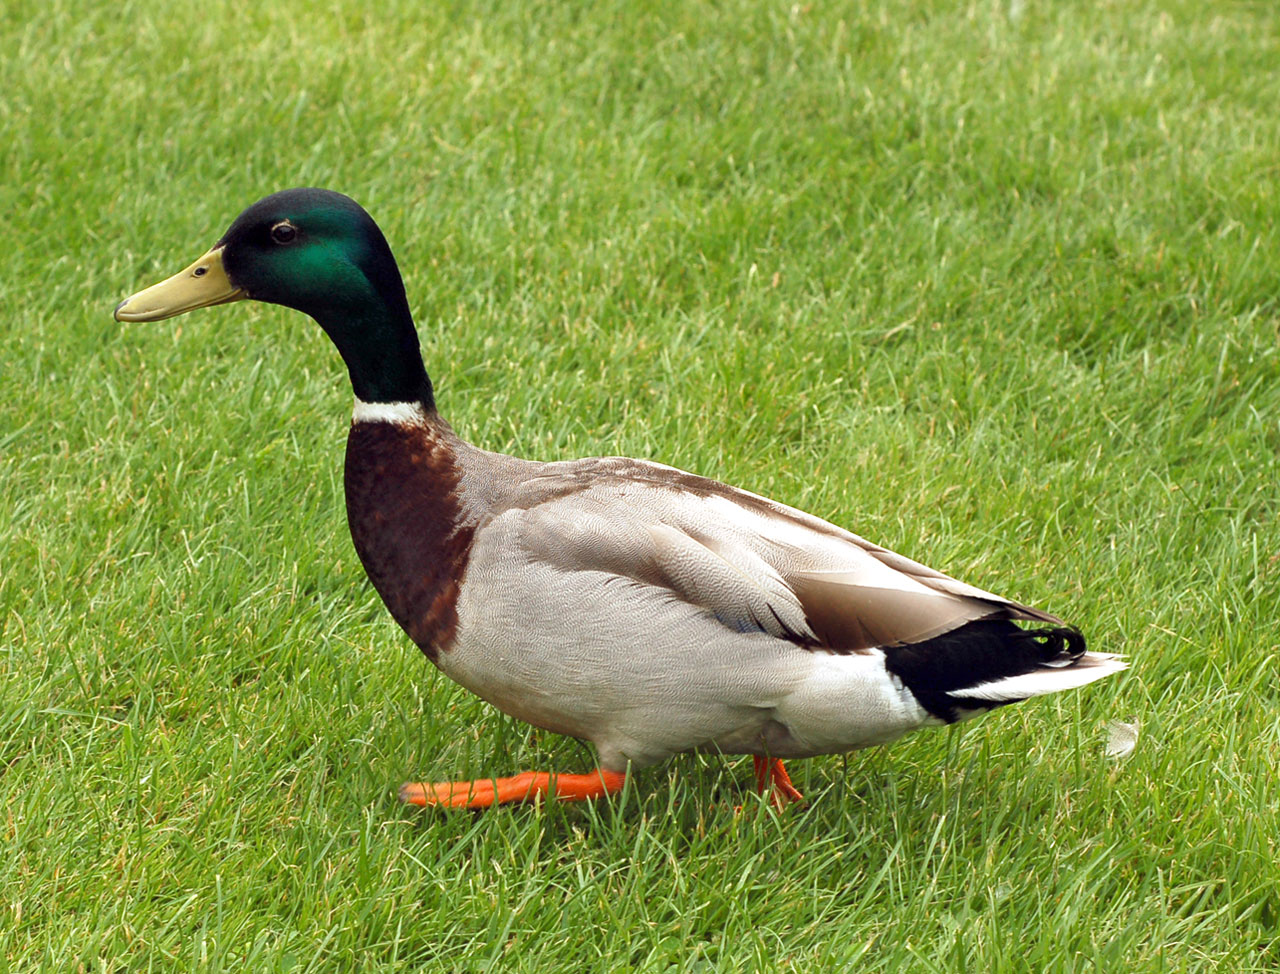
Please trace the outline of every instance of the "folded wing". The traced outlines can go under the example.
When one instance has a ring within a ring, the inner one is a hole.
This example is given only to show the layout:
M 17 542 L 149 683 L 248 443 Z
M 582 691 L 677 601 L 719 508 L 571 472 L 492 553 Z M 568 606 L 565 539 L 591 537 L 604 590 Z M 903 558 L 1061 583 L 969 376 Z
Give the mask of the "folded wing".
M 760 631 L 807 646 L 845 652 L 924 641 L 976 620 L 1003 619 L 1062 624 L 1055 616 L 970 586 L 800 511 L 736 489 L 657 464 L 609 460 L 617 467 L 593 470 L 576 491 L 562 486 L 520 512 L 527 520 L 521 533 L 535 558 L 565 570 L 600 572 L 604 584 L 622 582 L 658 586 L 675 598 L 704 609 L 724 625 L 740 631 Z

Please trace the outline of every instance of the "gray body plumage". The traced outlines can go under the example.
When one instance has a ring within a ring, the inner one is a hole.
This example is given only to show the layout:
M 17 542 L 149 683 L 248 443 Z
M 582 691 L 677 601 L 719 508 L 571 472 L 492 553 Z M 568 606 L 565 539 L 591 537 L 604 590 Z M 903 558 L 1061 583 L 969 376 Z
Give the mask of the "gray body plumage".
M 616 457 L 541 464 L 480 450 L 449 434 L 458 480 L 459 515 L 473 531 L 452 643 L 433 657 L 444 673 L 513 717 L 596 744 L 602 768 L 650 765 L 674 753 L 702 748 L 786 758 L 838 752 L 885 743 L 924 725 L 941 723 L 885 665 L 885 646 L 919 642 L 973 620 L 993 617 L 1055 623 L 1055 617 L 954 580 L 793 508 L 658 464 Z M 1020 689 L 1018 698 L 1084 684 L 1124 666 L 1110 657 L 1090 653 L 1070 666 L 1039 669 L 1040 684 Z M 998 685 L 974 699 L 970 714 L 983 712 L 1000 699 Z M 395 421 L 425 422 L 410 410 Z

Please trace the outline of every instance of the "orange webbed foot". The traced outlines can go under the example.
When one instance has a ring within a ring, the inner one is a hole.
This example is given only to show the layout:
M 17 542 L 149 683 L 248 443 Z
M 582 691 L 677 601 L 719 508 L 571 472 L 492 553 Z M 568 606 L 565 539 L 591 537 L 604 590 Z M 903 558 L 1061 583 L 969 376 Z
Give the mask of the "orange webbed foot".
M 399 799 L 409 804 L 455 808 L 484 808 L 499 804 L 536 800 L 549 794 L 559 801 L 578 801 L 594 799 L 618 792 L 625 782 L 625 773 L 598 769 L 590 774 L 550 774 L 543 772 L 526 772 L 510 777 L 457 782 L 405 783 L 399 790 Z
M 789 804 L 803 802 L 803 796 L 793 785 L 782 761 L 783 760 L 753 756 L 757 793 L 762 794 L 769 788 L 771 802 L 777 810 L 781 810 Z

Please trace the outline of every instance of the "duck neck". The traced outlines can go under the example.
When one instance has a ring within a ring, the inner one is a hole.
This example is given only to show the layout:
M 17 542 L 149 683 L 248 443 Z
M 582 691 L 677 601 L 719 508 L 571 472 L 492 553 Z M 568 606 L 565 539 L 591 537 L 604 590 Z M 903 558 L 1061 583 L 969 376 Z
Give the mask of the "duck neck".
M 343 314 L 341 323 L 328 322 L 316 316 L 321 325 L 333 340 L 347 367 L 355 397 L 366 403 L 419 403 L 428 413 L 435 410 L 433 387 L 422 360 L 419 340 L 407 307 L 399 310 L 375 306 L 354 314 Z

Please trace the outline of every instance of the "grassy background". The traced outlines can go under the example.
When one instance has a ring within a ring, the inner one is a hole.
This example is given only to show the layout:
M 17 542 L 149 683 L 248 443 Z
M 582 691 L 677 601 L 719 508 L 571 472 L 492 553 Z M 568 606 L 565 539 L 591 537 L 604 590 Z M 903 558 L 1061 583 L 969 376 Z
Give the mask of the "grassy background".
M 5 215 L 0 484 L 0 971 L 863 970 L 1273 970 L 1280 965 L 1280 572 L 1279 15 L 1274 3 L 1114 0 L 446 4 L 258 1 L 203 4 L 14 0 L 0 26 L 0 204 Z M 982 586 L 1059 611 L 1135 665 L 1125 677 L 881 750 L 794 764 L 809 808 L 774 817 L 748 794 L 749 762 L 685 757 L 644 773 L 614 803 L 427 815 L 395 803 L 399 781 L 589 765 L 584 747 L 510 722 L 435 675 L 377 604 L 347 539 L 338 474 L 350 396 L 337 356 L 308 320 L 281 309 L 239 304 L 156 325 L 117 326 L 109 312 L 118 298 L 187 264 L 259 195 L 300 183 L 339 188 L 366 203 L 398 252 L 444 411 L 478 444 L 546 459 L 616 452 L 652 457 L 779 497 Z M 1141 721 L 1139 749 L 1119 765 L 1103 758 L 1107 719 Z

